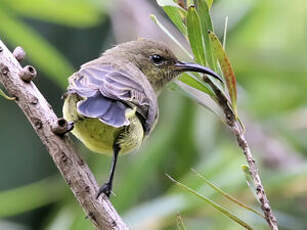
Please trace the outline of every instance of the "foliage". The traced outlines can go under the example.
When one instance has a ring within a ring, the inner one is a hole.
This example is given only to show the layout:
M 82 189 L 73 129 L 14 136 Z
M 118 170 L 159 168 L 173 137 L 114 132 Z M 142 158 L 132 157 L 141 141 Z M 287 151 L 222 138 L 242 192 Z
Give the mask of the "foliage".
M 11 45 L 16 46 L 21 45 L 25 50 L 29 50 L 28 55 L 29 59 L 34 65 L 38 65 L 42 71 L 49 75 L 60 85 L 65 86 L 66 84 L 66 78 L 64 77 L 69 75 L 74 71 L 68 60 L 53 46 L 36 31 L 20 20 L 20 16 L 56 23 L 63 25 L 77 27 L 83 27 L 92 26 L 100 22 L 102 18 L 101 11 L 94 5 L 85 0 L 80 0 L 76 1 L 72 0 L 58 1 L 46 0 L 42 1 L 38 0 L 29 0 L 25 1 L 21 0 L 12 1 L 8 0 L 2 0 L 0 8 L 0 28 L 1 38 L 7 40 Z
M 195 1 L 196 7 L 193 1 L 190 1 L 183 9 L 181 6 L 177 5 L 172 1 L 164 0 L 158 0 L 157 2 L 165 11 L 172 21 L 182 33 L 189 41 L 194 58 L 194 61 L 204 66 L 208 66 L 212 69 L 218 71 L 217 65 L 219 65 L 225 79 L 226 80 L 227 92 L 224 92 L 225 95 L 229 94 L 230 96 L 232 108 L 237 118 L 237 110 L 236 106 L 237 100 L 236 79 L 230 62 L 222 45 L 213 31 L 214 30 L 210 14 L 209 7 L 205 0 L 199 0 Z M 194 73 L 190 74 L 187 74 L 180 78 L 179 79 L 190 86 L 199 90 L 207 94 L 215 101 L 217 101 L 217 97 L 210 89 L 210 85 L 202 80 L 199 74 Z M 162 30 L 164 32 L 178 44 L 178 43 L 167 29 L 152 15 L 153 19 Z M 196 86 L 194 79 L 199 79 L 199 80 Z M 219 88 L 213 79 L 211 81 Z M 197 85 L 201 84 L 203 88 L 202 88 Z M 181 13 L 181 19 L 178 17 Z
M 194 61 L 204 66 L 208 64 L 211 68 L 216 69 L 217 60 L 226 80 L 227 90 L 224 94 L 228 93 L 230 96 L 232 108 L 237 119 L 236 101 L 237 99 L 236 83 L 236 79 L 230 62 L 222 45 L 213 31 L 212 21 L 209 13 L 209 7 L 205 0 L 194 1 L 197 3 L 197 7 L 194 6 L 194 2 L 190 1 L 186 6 L 174 5 L 174 2 L 170 1 L 157 1 L 177 27 L 188 40 L 194 55 Z M 184 189 L 190 192 L 200 198 L 231 219 L 247 229 L 253 229 L 249 225 L 238 217 L 232 214 L 230 211 L 189 187 L 173 179 L 172 177 L 168 176 L 171 180 Z M 242 207 L 263 217 L 259 212 L 245 205 L 215 186 L 206 179 L 202 177 L 205 182 L 228 199 Z M 207 92 L 193 82 L 191 80 L 193 77 L 186 74 L 183 82 L 198 90 L 206 93 L 217 101 L 220 96 L 208 90 Z M 157 23 L 157 19 L 152 17 L 154 20 L 170 38 L 174 37 L 163 27 L 161 23 Z M 198 83 L 207 89 L 205 86 L 208 82 L 204 81 L 199 81 Z M 181 18 L 178 17 L 180 11 L 183 12 Z M 203 31 L 204 29 L 208 29 L 208 34 Z M 210 61 L 210 65 L 206 59 L 206 55 Z M 224 38 L 226 38 L 226 29 L 225 27 Z M 205 49 L 205 40 L 206 44 L 207 49 Z M 185 78 L 190 79 L 188 82 Z M 212 84 L 215 85 L 213 81 L 211 80 Z M 206 53 L 207 50 L 210 53 Z

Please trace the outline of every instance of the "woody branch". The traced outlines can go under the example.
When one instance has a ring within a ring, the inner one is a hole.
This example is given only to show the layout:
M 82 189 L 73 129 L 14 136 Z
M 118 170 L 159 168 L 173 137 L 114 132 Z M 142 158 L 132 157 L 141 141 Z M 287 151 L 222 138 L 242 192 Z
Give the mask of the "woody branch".
M 95 196 L 98 189 L 98 185 L 91 171 L 87 165 L 74 150 L 72 143 L 67 135 L 64 135 L 65 131 L 69 128 L 69 124 L 63 119 L 58 119 L 51 106 L 40 92 L 32 81 L 36 74 L 35 68 L 31 66 L 26 66 L 22 68 L 18 61 L 23 60 L 24 54 L 21 48 L 15 49 L 14 56 L 0 39 L 0 81 L 8 93 L 14 97 L 17 104 L 23 112 L 29 121 L 42 142 L 46 147 L 49 153 L 60 172 L 81 206 L 88 217 L 98 230 L 127 230 L 128 228 L 116 211 L 109 200 L 104 196 L 96 200 Z

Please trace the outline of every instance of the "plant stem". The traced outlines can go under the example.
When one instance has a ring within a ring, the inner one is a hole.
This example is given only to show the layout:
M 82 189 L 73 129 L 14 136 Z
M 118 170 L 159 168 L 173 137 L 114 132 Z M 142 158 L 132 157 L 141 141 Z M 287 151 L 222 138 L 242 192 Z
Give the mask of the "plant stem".
M 253 157 L 250 149 L 248 143 L 239 123 L 235 118 L 235 116 L 230 106 L 229 105 L 227 97 L 223 93 L 208 77 L 204 75 L 203 80 L 210 85 L 210 86 L 215 93 L 217 98 L 217 102 L 221 107 L 225 115 L 227 125 L 231 130 L 236 138 L 237 143 L 242 150 L 245 156 L 247 162 L 249 166 L 249 170 L 254 183 L 256 188 L 256 193 L 260 202 L 265 218 L 269 226 L 273 230 L 278 230 L 277 220 L 276 219 L 271 208 L 263 186 L 260 177 L 256 163 Z

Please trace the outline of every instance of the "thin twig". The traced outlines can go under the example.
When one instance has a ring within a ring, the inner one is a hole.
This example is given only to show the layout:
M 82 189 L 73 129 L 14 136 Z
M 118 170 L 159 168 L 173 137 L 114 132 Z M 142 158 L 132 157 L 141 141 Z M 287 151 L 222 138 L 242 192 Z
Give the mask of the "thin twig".
M 231 130 L 235 136 L 239 146 L 242 150 L 246 158 L 246 160 L 249 166 L 249 170 L 254 183 L 256 188 L 256 193 L 261 205 L 261 209 L 262 209 L 266 220 L 268 224 L 272 230 L 278 230 L 277 220 L 274 215 L 270 206 L 269 201 L 264 190 L 264 188 L 261 181 L 256 163 L 253 157 L 247 141 L 243 132 L 241 126 L 237 120 L 236 120 L 233 112 L 229 105 L 228 99 L 226 97 L 220 89 L 212 83 L 212 81 L 206 76 L 202 79 L 207 83 L 208 83 L 215 93 L 217 97 L 217 101 L 223 110 L 225 115 L 227 125 Z
M 16 102 L 26 116 L 44 145 L 46 146 L 49 153 L 62 175 L 68 185 L 91 221 L 95 225 L 96 229 L 103 230 L 127 230 L 128 228 L 122 220 L 108 199 L 104 195 L 96 201 L 95 197 L 98 187 L 97 183 L 92 173 L 87 165 L 75 151 L 71 142 L 67 135 L 60 135 L 53 132 L 55 126 L 59 120 L 46 100 L 33 83 L 22 80 L 20 74 L 23 69 L 13 55 L 0 39 L 0 81 L 3 85 L 9 94 L 16 98 Z

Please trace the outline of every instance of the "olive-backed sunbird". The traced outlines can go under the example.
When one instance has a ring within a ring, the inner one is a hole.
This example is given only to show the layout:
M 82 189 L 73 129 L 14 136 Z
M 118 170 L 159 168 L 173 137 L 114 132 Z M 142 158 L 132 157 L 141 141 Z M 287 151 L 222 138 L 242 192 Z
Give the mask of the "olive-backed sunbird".
M 164 86 L 178 75 L 186 71 L 197 72 L 210 75 L 222 81 L 219 75 L 209 69 L 198 64 L 179 61 L 173 53 L 165 44 L 147 39 L 139 39 L 139 40 L 122 43 L 106 51 L 99 57 L 82 65 L 79 71 L 70 76 L 63 109 L 63 115 L 66 120 L 74 124 L 72 132 L 81 142 L 91 150 L 98 153 L 107 154 L 113 154 L 113 159 L 108 181 L 101 186 L 97 194 L 97 198 L 103 193 L 109 197 L 112 189 L 113 178 L 118 157 L 118 155 L 130 152 L 138 148 L 141 144 L 145 137 L 149 135 L 154 128 L 159 116 L 157 97 Z

